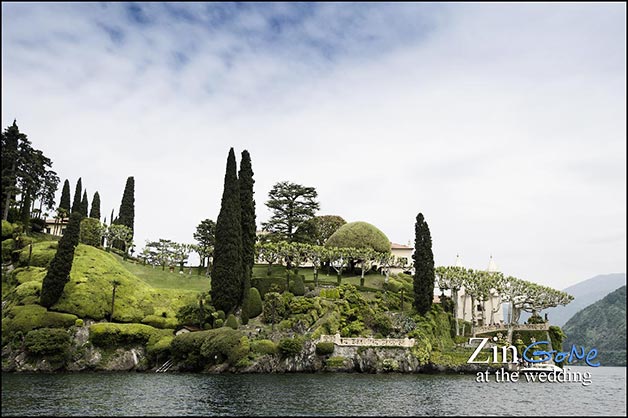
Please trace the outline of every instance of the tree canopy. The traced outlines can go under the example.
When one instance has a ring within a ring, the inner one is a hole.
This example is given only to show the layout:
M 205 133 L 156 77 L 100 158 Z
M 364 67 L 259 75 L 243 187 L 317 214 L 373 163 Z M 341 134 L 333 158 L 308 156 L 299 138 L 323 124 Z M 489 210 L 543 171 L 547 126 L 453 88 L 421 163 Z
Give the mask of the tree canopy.
M 262 224 L 263 229 L 270 232 L 276 236 L 278 240 L 285 240 L 289 242 L 293 242 L 295 232 L 298 226 L 308 219 L 312 218 L 320 206 L 316 200 L 317 196 L 317 192 L 315 188 L 311 187 L 307 187 L 287 181 L 283 181 L 275 184 L 269 193 L 269 199 L 266 204 L 273 214 L 268 222 Z
M 17 221 L 18 215 L 27 225 L 31 216 L 30 210 L 33 203 L 36 199 L 40 199 L 40 216 L 42 206 L 51 209 L 54 205 L 54 195 L 58 187 L 59 179 L 55 172 L 51 170 L 52 163 L 50 159 L 45 156 L 42 151 L 33 148 L 26 135 L 19 130 L 15 120 L 12 125 L 6 128 L 1 137 L 1 196 L 0 204 L 3 220 Z M 10 209 L 16 210 L 10 218 L 9 214 Z
M 389 253 L 391 248 L 390 242 L 388 238 L 383 232 L 373 225 L 366 222 L 357 221 L 345 224 L 329 237 L 325 243 L 325 247 L 352 248 L 359 248 L 357 249 L 369 248 L 380 253 Z

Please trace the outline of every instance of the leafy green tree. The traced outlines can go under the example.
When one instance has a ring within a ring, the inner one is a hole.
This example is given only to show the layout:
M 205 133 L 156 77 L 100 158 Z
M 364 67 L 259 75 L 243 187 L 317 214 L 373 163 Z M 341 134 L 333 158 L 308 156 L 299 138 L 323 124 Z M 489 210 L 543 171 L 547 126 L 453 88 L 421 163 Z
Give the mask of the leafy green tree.
M 342 226 L 347 223 L 342 217 L 334 215 L 324 215 L 322 216 L 316 216 L 301 223 L 295 233 L 295 241 L 317 245 L 324 245 L 327 240 Z
M 48 308 L 55 304 L 61 296 L 65 285 L 69 280 L 72 266 L 75 248 L 79 241 L 81 214 L 76 212 L 71 214 L 68 226 L 59 242 L 56 254 L 51 261 L 46 275 L 43 280 L 40 301 L 41 306 Z
M 57 188 L 59 180 L 55 172 L 50 169 L 52 162 L 39 150 L 33 148 L 26 135 L 20 131 L 14 119 L 13 125 L 6 128 L 1 137 L 2 174 L 1 179 L 1 189 L 2 197 L 0 201 L 2 216 L 3 220 L 17 221 L 18 215 L 27 229 L 31 216 L 31 208 L 36 199 L 40 200 L 39 216 L 41 216 L 41 209 L 44 204 L 48 207 L 54 206 L 54 194 Z M 13 214 L 9 220 L 10 209 L 14 209 Z M 18 203 L 17 196 L 22 197 Z
M 297 227 L 307 220 L 313 217 L 315 212 L 320 208 L 319 202 L 316 201 L 317 195 L 315 188 L 311 187 L 307 187 L 287 181 L 276 183 L 269 193 L 269 200 L 265 203 L 273 213 L 268 222 L 262 224 L 264 230 L 271 232 L 281 239 L 290 242 L 294 241 L 294 235 Z
M 199 254 L 200 266 L 201 267 L 205 266 L 205 262 L 207 262 L 207 275 L 209 275 L 210 268 L 209 259 L 213 254 L 215 243 L 216 224 L 213 220 L 205 219 L 196 227 L 196 232 L 192 235 L 198 244 L 195 246 L 194 250 Z M 199 269 L 199 275 L 200 273 L 200 268 Z
M 451 290 L 451 296 L 453 307 L 454 316 L 457 316 L 458 308 L 459 292 L 465 282 L 467 272 L 464 267 L 456 266 L 440 266 L 435 269 L 435 274 L 437 278 L 440 291 Z M 459 324 L 457 320 L 455 322 L 455 332 L 456 336 L 460 336 Z
M 162 267 L 162 271 L 165 270 L 165 267 L 174 264 L 175 260 L 175 254 L 173 246 L 174 244 L 172 240 L 160 239 L 157 241 L 147 241 L 144 249 L 141 254 L 145 261 L 154 266 L 158 265 Z
M 127 179 L 120 206 L 118 217 L 116 223 L 128 227 L 131 232 L 131 239 L 132 241 L 134 230 L 134 201 L 135 203 L 134 194 L 134 177 L 130 175 Z M 113 244 L 126 253 L 127 253 L 130 248 L 125 246 L 123 242 L 117 242 Z
M 132 231 L 127 226 L 116 224 L 112 224 L 114 225 L 109 225 L 106 231 L 105 236 L 107 243 L 107 251 L 114 247 L 114 243 L 118 241 L 122 242 L 124 246 L 129 247 L 132 242 Z
M 98 192 L 95 192 L 93 198 L 91 208 L 90 210 L 89 217 L 92 218 L 100 220 L 101 213 L 100 212 L 100 197 Z
M 249 303 L 248 298 L 251 285 L 252 272 L 255 259 L 256 223 L 254 192 L 253 188 L 254 184 L 253 173 L 250 155 L 245 149 L 242 153 L 240 168 L 238 175 L 240 199 L 242 237 L 242 256 L 243 280 L 241 301 L 242 305 L 241 320 L 243 325 L 248 324 L 249 314 Z
M 47 170 L 43 174 L 40 188 L 35 197 L 39 200 L 38 218 L 42 218 L 43 209 L 44 207 L 48 210 L 52 210 L 55 205 L 55 196 L 60 180 L 55 171 Z
M 71 213 L 76 212 L 80 212 L 81 211 L 82 199 L 82 180 L 83 179 L 79 178 L 76 184 L 73 202 L 71 209 Z
M 216 240 L 211 278 L 211 296 L 212 302 L 216 309 L 229 313 L 237 308 L 242 297 L 242 279 L 243 275 L 242 260 L 242 232 L 239 187 L 237 176 L 235 155 L 232 147 L 228 156 L 220 211 L 216 224 Z
M 98 219 L 93 218 L 89 217 L 90 218 L 83 218 L 80 225 L 80 233 L 79 242 L 90 246 L 99 247 L 101 244 L 103 236 L 105 235 L 106 229 L 100 222 Z
M 58 208 L 63 209 L 65 209 L 67 214 L 69 214 L 71 210 L 70 203 L 70 185 L 68 180 L 66 179 L 64 183 L 61 196 L 60 201 Z
M 415 270 L 414 281 L 414 305 L 416 309 L 420 314 L 425 315 L 431 308 L 433 298 L 435 277 L 431 235 L 430 236 L 429 226 L 420 212 L 417 216 L 415 226 L 415 249 L 413 256 Z
M 172 250 L 174 261 L 179 264 L 179 271 L 182 272 L 184 265 L 188 258 L 190 253 L 192 250 L 192 246 L 189 244 L 173 242 L 172 245 Z
M 267 263 L 267 275 L 270 276 L 272 272 L 272 266 L 275 262 L 279 260 L 280 255 L 278 245 L 278 243 L 272 242 L 266 242 L 264 243 L 258 242 L 255 247 L 258 255 L 258 258 L 262 260 Z

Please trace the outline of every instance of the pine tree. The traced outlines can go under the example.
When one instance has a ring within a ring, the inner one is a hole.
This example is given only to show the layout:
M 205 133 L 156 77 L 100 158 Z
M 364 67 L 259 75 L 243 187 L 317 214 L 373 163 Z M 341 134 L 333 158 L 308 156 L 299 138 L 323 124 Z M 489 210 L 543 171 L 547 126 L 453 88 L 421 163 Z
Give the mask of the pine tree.
M 83 193 L 83 195 L 81 203 L 81 208 L 80 213 L 84 216 L 82 217 L 87 217 L 88 215 L 88 206 L 89 206 L 86 189 Z
M 92 203 L 89 215 L 90 218 L 94 218 L 100 220 L 101 213 L 100 212 L 100 197 L 98 192 L 95 192 Z
M 414 305 L 416 309 L 420 314 L 424 315 L 430 310 L 433 299 L 435 274 L 434 271 L 434 262 L 432 248 L 432 242 L 428 224 L 424 219 L 422 212 L 417 215 L 415 226 L 415 250 L 413 256 L 415 272 L 414 279 Z
M 249 316 L 249 290 L 251 286 L 252 269 L 254 264 L 254 260 L 256 236 L 256 222 L 254 194 L 253 188 L 254 182 L 250 154 L 245 149 L 242 153 L 240 168 L 238 175 L 240 199 L 242 234 L 242 249 L 243 259 L 242 266 L 243 270 L 242 303 L 241 321 L 245 326 L 248 322 Z
M 64 183 L 61 196 L 60 201 L 58 208 L 60 209 L 64 209 L 65 210 L 67 214 L 69 214 L 71 209 L 70 204 L 70 185 L 68 180 L 66 179 Z
M 81 200 L 82 196 L 82 183 L 81 178 L 79 178 L 76 184 L 75 193 L 74 192 L 74 197 L 71 209 L 71 213 L 78 211 L 80 212 L 80 210 L 82 202 Z
M 69 281 L 73 260 L 75 248 L 79 241 L 80 228 L 80 224 L 82 217 L 79 212 L 72 212 L 69 223 L 61 239 L 59 240 L 57 252 L 51 261 L 46 275 L 43 280 L 41 292 L 40 303 L 44 307 L 48 308 L 56 303 L 62 295 L 65 284 Z
M 133 232 L 134 229 L 134 177 L 131 176 L 127 178 L 126 184 L 123 195 L 118 215 L 114 223 L 126 226 Z M 114 246 L 126 252 L 127 250 L 123 242 L 117 240 Z M 133 233 L 131 235 L 131 240 L 133 237 Z
M 213 304 L 217 310 L 221 310 L 227 313 L 232 312 L 237 308 L 242 297 L 242 234 L 239 187 L 236 171 L 236 161 L 233 148 L 231 148 L 228 157 L 220 212 L 216 224 L 216 241 L 214 253 L 214 260 L 211 277 L 212 283 L 211 296 Z

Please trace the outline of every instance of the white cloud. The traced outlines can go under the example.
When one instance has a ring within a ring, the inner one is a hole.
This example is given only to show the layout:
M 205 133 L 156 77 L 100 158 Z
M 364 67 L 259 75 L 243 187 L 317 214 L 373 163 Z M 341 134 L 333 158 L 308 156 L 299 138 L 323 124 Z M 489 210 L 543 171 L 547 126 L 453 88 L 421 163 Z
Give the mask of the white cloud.
M 136 237 L 140 247 L 146 239 L 166 238 L 190 242 L 196 225 L 204 218 L 217 218 L 228 147 L 250 150 L 255 173 L 258 225 L 270 216 L 264 204 L 274 182 L 289 180 L 318 188 L 322 214 L 339 214 L 349 221 L 362 220 L 375 224 L 397 242 L 413 240 L 415 216 L 422 211 L 431 228 L 436 264 L 452 264 L 458 252 L 469 267 L 485 267 L 491 253 L 505 273 L 561 288 L 597 274 L 625 271 L 625 112 L 625 5 L 504 4 L 500 5 L 370 5 L 362 9 L 342 4 L 327 4 L 301 9 L 285 5 L 239 11 L 218 11 L 200 4 L 187 5 L 203 24 L 173 16 L 154 4 L 145 13 L 154 23 L 140 26 L 130 24 L 123 4 L 110 4 L 104 9 L 87 5 L 3 5 L 3 127 L 15 118 L 34 144 L 53 160 L 55 170 L 73 185 L 80 175 L 91 196 L 98 189 L 104 215 L 118 209 L 126 177 L 133 174 L 136 182 Z M 120 30 L 122 43 L 117 45 L 99 23 Z M 185 54 L 187 61 L 178 65 L 174 53 Z M 272 18 L 278 19 L 280 30 L 273 32 Z

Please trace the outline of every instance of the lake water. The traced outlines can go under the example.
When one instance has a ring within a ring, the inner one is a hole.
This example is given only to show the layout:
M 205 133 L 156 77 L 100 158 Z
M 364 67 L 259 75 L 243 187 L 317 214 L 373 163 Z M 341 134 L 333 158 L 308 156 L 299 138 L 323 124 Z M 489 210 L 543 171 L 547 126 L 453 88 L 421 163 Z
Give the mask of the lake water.
M 235 375 L 127 373 L 2 374 L 2 415 L 95 416 L 149 415 L 168 416 L 198 415 L 265 416 L 288 415 L 396 415 L 405 416 L 428 415 L 531 415 L 540 416 L 563 415 L 626 415 L 626 367 L 570 367 L 569 374 L 592 372 L 591 384 L 585 387 L 582 383 L 496 382 L 492 374 L 488 383 L 477 383 L 475 375 L 341 374 L 249 374 Z

